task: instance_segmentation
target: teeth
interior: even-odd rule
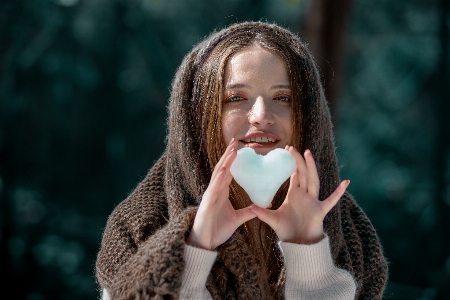
[[[244,140],[244,142],[248,143],[251,142],[264,143],[275,142],[276,140],[272,138],[268,137],[255,137],[257,138],[253,138]]]

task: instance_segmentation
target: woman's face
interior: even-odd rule
[[[281,57],[274,53],[261,47],[253,46],[244,49],[233,55],[225,67],[221,125],[225,144],[228,145],[232,138],[238,141],[238,149],[245,147],[253,148],[257,153],[265,155],[274,148],[283,148],[290,143],[292,134],[291,113],[290,105],[291,99],[291,93],[290,80],[284,62]]]

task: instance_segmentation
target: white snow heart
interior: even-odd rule
[[[230,171],[236,181],[247,193],[253,203],[263,208],[267,208],[281,185],[296,171],[296,163],[295,159],[287,150],[279,148],[272,150],[267,154],[263,156],[258,154],[251,148],[243,148],[237,151],[237,156],[231,166]]]

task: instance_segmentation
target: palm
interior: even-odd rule
[[[209,227],[211,234],[211,249],[213,249],[227,240],[231,236],[238,226],[238,219],[236,211],[233,207],[228,199],[228,192],[222,196],[226,199],[220,199],[213,203],[209,203],[203,207],[201,205],[199,208],[198,215],[204,215],[208,217],[212,221]],[[202,226],[203,227],[208,226],[206,221]]]
[[[305,237],[302,239],[307,239],[307,236],[316,235],[320,236],[323,229],[322,225],[324,217],[327,214],[323,210],[318,199],[313,197],[308,193],[294,188],[290,188],[286,199],[279,209],[274,212],[277,220],[277,227],[274,229],[279,239],[283,241],[300,242],[299,237]],[[294,227],[298,230],[293,230]]]

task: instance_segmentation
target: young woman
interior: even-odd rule
[[[375,230],[366,216],[345,189],[350,181],[340,182],[329,112],[315,64],[305,45],[291,32],[275,25],[259,22],[246,22],[233,25],[211,35],[198,45],[186,56],[178,70],[173,83],[169,109],[167,146],[165,152],[129,197],[116,207],[108,220],[96,265],[97,277],[105,299],[377,299],[381,299],[387,279],[387,266]],[[230,170],[238,149],[251,146],[259,154],[266,154],[274,148],[285,148],[295,157],[297,170],[279,189],[268,210],[253,204],[244,190],[233,180]]]

